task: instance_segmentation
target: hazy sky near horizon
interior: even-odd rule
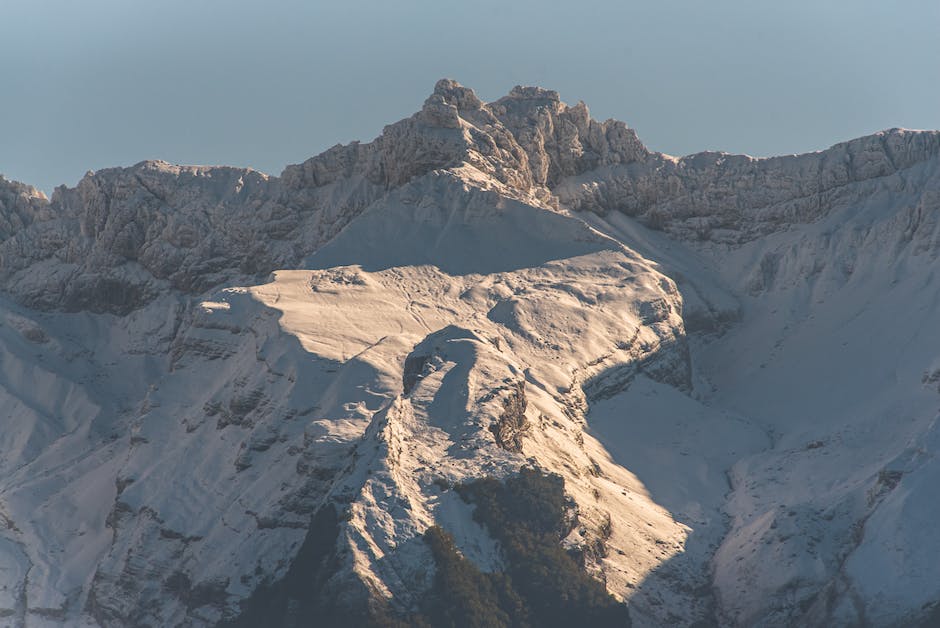
[[[936,0],[711,0],[584,0],[561,4],[530,0],[455,2],[425,0],[257,1],[239,0],[0,0],[0,126],[0,173],[50,192],[58,184],[75,185],[85,171],[155,159],[182,163],[247,165],[274,175],[336,143],[372,139],[388,124],[416,112],[441,76],[453,78],[475,89],[484,100],[495,100],[519,83],[556,89],[566,102],[586,101],[594,117],[624,119],[651,149],[679,155],[704,150],[722,150],[762,156],[822,149],[834,143],[890,127],[940,128],[940,3]]]

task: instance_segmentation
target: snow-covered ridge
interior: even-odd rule
[[[681,238],[739,243],[801,223],[807,223],[878,193],[911,195],[914,202],[933,203],[931,190],[936,188],[940,155],[940,132],[893,129],[836,145],[824,151],[800,155],[756,159],[748,156],[719,153],[702,153],[678,159],[656,158],[644,164],[608,168],[566,180],[554,189],[563,206],[597,212],[617,210],[640,219],[646,224]]]
[[[292,267],[337,233],[346,223],[393,189],[437,169],[462,171],[482,187],[498,186],[500,194],[548,207],[598,212],[621,211],[681,238],[739,242],[821,216],[884,189],[899,193],[921,193],[936,175],[940,133],[890,130],[807,155],[762,159],[706,152],[678,159],[648,151],[623,122],[592,120],[584,103],[568,107],[554,91],[521,86],[495,102],[483,103],[471,90],[449,80],[441,80],[418,114],[389,126],[372,143],[337,146],[301,164],[287,167],[279,178],[244,169],[225,167],[183,167],[153,161],[90,173],[74,188],[58,187],[50,201],[24,185],[0,180],[0,277],[7,292],[21,302],[37,308],[125,312],[151,300],[168,288],[194,293],[237,279],[259,279],[275,269]]]

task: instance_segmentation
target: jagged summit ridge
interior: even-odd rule
[[[168,287],[195,293],[237,276],[262,276],[275,268],[292,267],[340,230],[348,221],[392,190],[436,170],[468,167],[479,174],[468,175],[473,186],[498,187],[500,194],[541,204],[555,204],[546,184],[565,174],[577,173],[598,163],[618,163],[645,155],[645,150],[623,125],[591,121],[584,106],[570,108],[541,90],[519,88],[490,107],[453,81],[441,81],[418,114],[387,127],[373,143],[338,146],[297,166],[288,166],[279,178],[249,170],[225,167],[183,167],[150,160],[128,168],[113,168],[86,175],[75,188],[58,187],[49,203],[36,196],[30,203],[47,211],[8,213],[11,227],[0,245],[1,273],[8,291],[25,303],[34,307],[127,312]],[[56,269],[39,277],[28,270],[38,263]]]
[[[591,119],[583,103],[571,108],[561,102],[556,92],[530,87],[515,87],[508,96],[489,104],[482,102],[473,91],[450,79],[439,81],[419,112],[410,118],[386,127],[381,136],[371,143],[338,146],[298,166],[287,167],[283,176],[293,186],[321,185],[343,177],[359,175],[375,184],[393,187],[431,170],[452,167],[466,162],[522,194],[533,194],[533,188],[547,186],[564,176],[574,175],[601,165],[630,162],[644,159],[648,153],[631,130],[622,123],[611,121],[599,123]]]
[[[75,188],[58,187],[50,202],[26,186],[0,181],[0,276],[7,291],[26,304],[37,307],[126,312],[168,287],[195,293],[235,277],[261,277],[275,268],[292,267],[337,233],[346,223],[389,192],[436,170],[453,170],[474,186],[497,187],[499,194],[541,206],[599,213],[620,211],[681,238],[742,242],[796,223],[815,220],[832,207],[888,187],[894,192],[929,189],[926,181],[936,176],[935,162],[940,151],[940,134],[895,129],[837,145],[825,151],[798,156],[761,159],[721,153],[702,153],[678,159],[646,150],[633,129],[618,121],[594,121],[583,103],[566,106],[556,92],[535,87],[517,87],[496,102],[484,103],[468,88],[448,79],[439,81],[418,114],[387,127],[375,141],[337,146],[299,165],[288,166],[279,178],[231,167],[182,167],[154,161],[87,174]],[[40,280],[29,269],[38,263],[46,268]]]
[[[659,159],[645,166],[613,168],[566,180],[554,189],[563,207],[598,212],[618,210],[680,238],[740,243],[796,224],[812,222],[829,213],[877,193],[910,194],[923,197],[926,204],[932,203],[930,193],[937,179],[940,154],[940,133],[933,131],[913,131],[894,129],[836,145],[824,151],[800,155],[765,158],[710,152],[674,159]]]

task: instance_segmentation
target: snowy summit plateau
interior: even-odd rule
[[[708,152],[679,158],[649,151],[624,122],[593,120],[585,104],[565,105],[555,91],[523,86],[488,104],[454,81],[441,80],[418,114],[386,127],[375,141],[335,147],[274,177],[242,168],[179,166],[153,161],[88,173],[74,188],[58,187],[50,200],[32,187],[0,178],[0,625],[13,627],[592,626],[936,626],[940,612],[940,132],[892,129],[804,155],[763,158]]]

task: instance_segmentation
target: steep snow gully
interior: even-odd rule
[[[213,626],[238,621],[248,602],[297,577],[300,562],[317,560],[302,593],[352,607],[385,600],[391,613],[408,613],[434,581],[434,561],[421,535],[433,525],[452,535],[459,551],[484,572],[503,569],[504,554],[453,486],[485,477],[508,478],[526,466],[563,477],[573,527],[562,543],[580,554],[585,569],[628,605],[634,626],[928,626],[940,618],[940,459],[940,133],[893,129],[810,154],[762,159],[712,152],[677,158],[647,150],[625,123],[594,121],[583,103],[568,107],[555,92],[522,86],[491,104],[453,81],[441,80],[418,114],[389,126],[372,143],[338,146],[272,177],[248,169],[146,163],[88,173],[75,188],[58,187],[51,200],[27,185],[0,180],[0,624],[12,626]]]

